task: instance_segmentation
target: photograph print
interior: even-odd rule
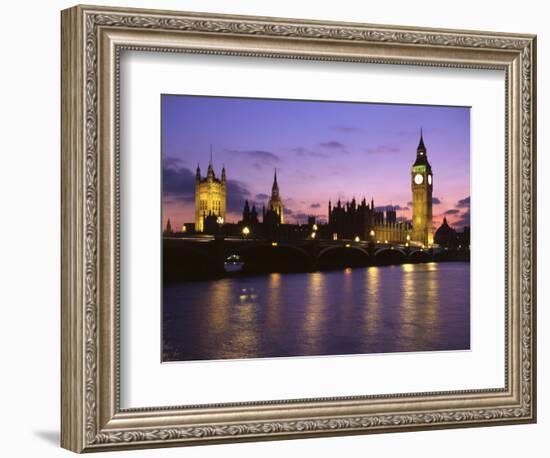
[[[470,107],[202,96],[201,95],[161,95],[162,215],[158,230],[162,232],[162,362],[367,354],[402,352],[460,351],[470,349]]]

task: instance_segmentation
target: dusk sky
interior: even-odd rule
[[[327,220],[328,201],[373,198],[376,207],[397,206],[398,217],[411,219],[411,167],[415,159],[421,128],[434,176],[433,195],[434,228],[439,227],[444,215],[457,230],[470,223],[470,108],[460,107],[301,101],[170,95],[162,95],[163,227],[169,217],[174,228],[180,228],[183,223],[194,222],[194,183],[196,167],[200,164],[202,176],[206,174],[212,143],[214,170],[218,178],[225,163],[228,184],[227,197],[227,222],[238,222],[246,198],[261,211],[262,205],[267,204],[276,167],[281,196],[284,204],[285,222],[304,223],[308,215],[316,215],[319,221]]]

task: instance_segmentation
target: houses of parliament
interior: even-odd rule
[[[334,206],[330,200],[328,204],[328,218],[326,224],[317,224],[314,217],[308,217],[308,225],[285,224],[284,208],[275,170],[270,197],[266,205],[262,205],[261,214],[259,209],[245,201],[241,221],[236,225],[226,224],[227,181],[225,167],[222,168],[220,178],[216,177],[211,158],[205,178],[201,176],[200,166],[197,166],[195,184],[195,233],[214,233],[222,226],[235,226],[231,232],[240,233],[252,232],[256,236],[308,237],[311,233],[311,227],[315,226],[319,236],[334,240],[355,239],[383,242],[415,243],[430,247],[433,243],[432,207],[433,173],[427,156],[427,152],[421,132],[415,160],[411,168],[410,182],[412,194],[412,221],[399,221],[394,207],[382,209],[375,207],[373,198],[370,203],[363,199],[359,202],[354,199],[343,204],[339,199]]]

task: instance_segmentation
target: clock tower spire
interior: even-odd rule
[[[426,246],[431,246],[433,242],[432,215],[432,204],[433,174],[427,156],[427,150],[424,143],[422,129],[421,130],[419,143],[417,149],[416,159],[412,167],[411,172],[412,201],[413,205],[412,214],[412,223],[413,227],[412,234],[412,240]]]

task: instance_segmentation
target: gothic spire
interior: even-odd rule
[[[421,152],[426,153],[426,148],[424,144],[423,137],[423,131],[421,126],[420,136],[420,140],[417,148],[417,152],[419,153]]]
[[[430,165],[427,158],[427,149],[424,143],[423,136],[423,131],[421,127],[419,143],[417,149],[417,153],[415,162],[412,166],[420,166],[422,165],[427,167],[429,172],[430,168]]]
[[[274,180],[272,188],[272,193],[273,195],[277,195],[279,192],[279,190],[277,180],[277,172],[275,168],[274,175]]]
[[[210,146],[210,158],[208,167],[207,172],[207,178],[212,179],[216,178],[215,177],[214,169],[213,168],[212,149],[212,143]]]

